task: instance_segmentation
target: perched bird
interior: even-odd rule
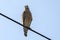
[[[32,15],[29,9],[28,4],[27,6],[26,4],[25,9],[22,15],[23,23],[23,25],[29,27],[30,29],[30,25],[32,21]],[[24,34],[27,38],[27,35],[28,29],[24,27],[23,28]]]

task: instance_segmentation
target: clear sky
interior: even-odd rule
[[[28,5],[32,14],[33,18],[31,25],[31,28],[40,33],[52,39],[53,40],[60,40],[60,31],[59,33],[60,27],[60,0],[0,0],[0,13],[2,13],[15,20],[21,23],[22,23],[22,18],[21,20],[22,14],[22,13],[24,10],[24,6],[27,5]],[[23,27],[5,18],[1,16],[0,17],[0,40],[46,40],[46,39],[40,36],[29,30],[28,32],[28,36],[26,37],[24,36]]]

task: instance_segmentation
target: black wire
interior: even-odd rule
[[[37,32],[32,29],[27,27],[28,26],[25,26],[18,22],[12,19],[5,15],[1,13],[0,14],[0,15],[16,23],[28,29],[41,36],[49,40],[51,40],[51,39]]]

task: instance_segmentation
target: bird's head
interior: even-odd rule
[[[28,9],[29,9],[28,5],[25,5],[25,8]]]

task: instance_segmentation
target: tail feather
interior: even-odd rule
[[[27,28],[24,28],[24,34],[27,38],[27,34],[28,30]]]
[[[27,37],[27,33],[24,33],[25,37]]]

